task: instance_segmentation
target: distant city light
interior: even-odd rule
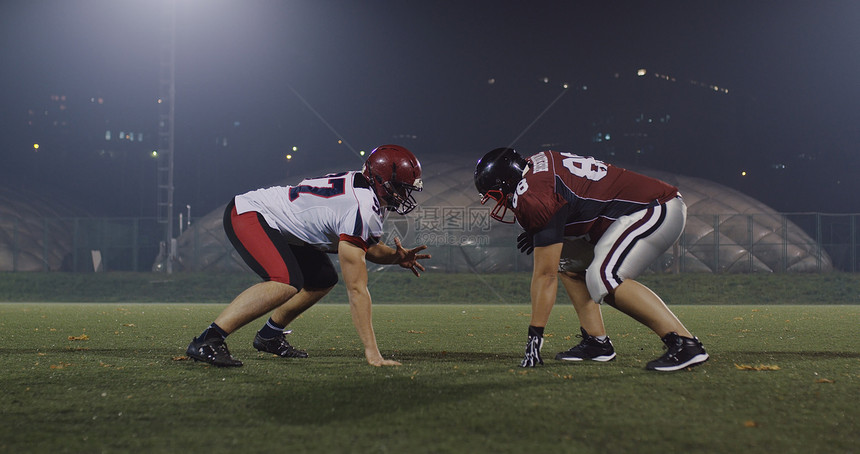
[[[548,77],[544,77],[539,80],[544,83],[548,83],[549,82],[549,78]]]
[[[646,69],[640,69],[637,71],[637,75],[639,76],[643,76],[646,75],[647,72]]]
[[[747,172],[746,171],[742,171],[741,174],[741,176],[746,176],[747,174]]]
[[[40,146],[38,143],[34,143],[33,146],[34,151],[38,151],[38,150]]]
[[[359,152],[360,156],[364,156],[365,155],[365,151],[363,150],[362,150]]]
[[[157,150],[153,150],[151,153],[151,157],[153,158],[157,158],[158,157],[158,153]]]
[[[489,80],[488,78],[488,84],[491,85],[495,84],[495,80],[496,81],[494,78],[490,78]]]
[[[293,158],[292,154],[288,154],[287,153],[286,158],[288,161],[292,159]]]
[[[297,146],[293,146],[292,149],[293,152],[299,151],[298,150]]]

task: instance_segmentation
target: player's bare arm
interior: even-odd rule
[[[371,298],[367,286],[368,278],[365,257],[365,250],[347,241],[341,241],[338,245],[338,255],[343,276],[346,286],[353,323],[364,346],[366,359],[372,366],[397,366],[402,364],[396,361],[384,359],[379,351],[372,324]]]
[[[431,254],[419,254],[419,252],[425,250],[428,246],[422,245],[412,249],[408,249],[403,248],[399,239],[394,237],[395,248],[392,248],[382,243],[378,243],[368,248],[366,256],[371,262],[379,264],[397,264],[404,268],[410,269],[416,276],[420,276],[419,271],[425,271],[425,269],[418,261],[431,258]]]

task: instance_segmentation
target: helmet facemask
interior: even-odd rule
[[[511,196],[510,194],[506,194],[500,189],[488,190],[483,196],[480,203],[483,205],[491,198],[497,202],[490,212],[490,216],[494,219],[503,223],[512,224],[516,222],[515,216],[508,220],[505,218],[509,208]],[[511,212],[513,214],[512,209]]]
[[[392,181],[386,181],[381,184],[381,188],[385,193],[382,197],[387,204],[385,208],[398,214],[403,215],[407,214],[412,211],[417,207],[417,203],[412,193],[414,191],[420,191],[424,188],[421,179],[417,179],[412,185],[400,182]]]

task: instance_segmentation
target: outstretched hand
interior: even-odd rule
[[[399,239],[400,238],[394,237],[394,242],[396,249],[396,257],[395,262],[404,268],[410,269],[416,276],[420,276],[419,270],[425,272],[425,268],[419,263],[419,260],[432,258],[430,254],[419,254],[419,252],[427,248],[425,244],[409,250],[403,248]]]

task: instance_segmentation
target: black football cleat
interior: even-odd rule
[[[593,336],[589,335],[585,329],[581,327],[581,335],[577,335],[583,339],[579,344],[574,346],[567,351],[558,353],[555,357],[556,360],[569,361],[581,361],[588,360],[602,362],[607,362],[613,360],[616,356],[613,345],[608,337],[602,341]]]
[[[219,338],[204,340],[205,339],[194,338],[189,345],[186,352],[187,356],[197,361],[208,363],[220,367],[238,367],[243,365],[242,362],[232,357],[223,339]]]
[[[646,370],[667,371],[674,371],[698,365],[703,363],[709,359],[709,355],[706,352],[701,342],[695,337],[691,338],[683,337],[672,331],[661,339],[665,344],[667,349],[666,353],[659,358],[650,362],[646,366]]]
[[[287,342],[283,333],[270,339],[266,339],[262,338],[258,331],[253,342],[253,347],[259,351],[269,353],[286,358],[307,358],[308,356],[307,352],[294,347]]]

